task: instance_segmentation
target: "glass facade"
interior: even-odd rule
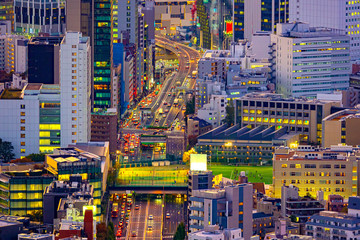
[[[39,124],[40,122],[39,129],[40,129],[39,134],[39,151],[47,153],[48,152],[52,152],[54,148],[60,147],[60,102],[40,102],[40,109]]]
[[[111,72],[112,66],[112,0],[95,0],[94,13],[94,84],[94,97],[93,95],[94,103],[94,110],[103,108],[107,108],[111,106],[111,80],[112,76]]]
[[[8,20],[11,21],[12,25],[12,29],[13,29],[14,19],[13,0],[1,0],[0,3],[0,21],[4,20]]]

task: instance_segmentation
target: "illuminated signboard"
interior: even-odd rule
[[[233,33],[233,22],[231,21],[226,21],[225,24],[225,34],[232,35]]]
[[[190,157],[190,170],[193,171],[207,171],[207,155],[205,154],[191,154]]]

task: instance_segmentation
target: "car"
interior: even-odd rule
[[[153,231],[151,230],[153,229],[151,225],[148,225],[148,226],[147,230],[149,231]]]
[[[162,103],[165,105],[167,105],[167,102]]]
[[[119,222],[119,227],[120,229],[123,225],[123,222],[121,222],[123,221]]]
[[[159,119],[155,119],[155,122],[159,122]]]
[[[166,114],[163,114],[163,118],[166,118]]]
[[[166,219],[169,219],[170,217],[170,213],[168,211],[166,214]]]
[[[118,231],[116,235],[116,237],[121,237],[121,235],[122,233]]]
[[[148,220],[153,220],[153,215],[149,215]]]
[[[135,210],[139,210],[139,205],[135,205]]]
[[[131,235],[131,237],[136,237],[137,235],[135,231],[133,231]]]
[[[164,112],[167,113],[170,111],[167,109],[165,109]]]
[[[168,96],[171,96],[171,93],[168,93]]]

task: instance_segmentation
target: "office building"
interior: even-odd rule
[[[318,144],[322,144],[322,119],[330,115],[334,107],[340,107],[341,103],[337,101],[327,101],[298,99],[284,99],[280,94],[264,93],[255,93],[255,92],[246,95],[238,100],[236,100],[235,114],[236,122],[242,126],[242,127],[250,125],[251,127],[264,126],[274,126],[278,129],[286,126],[289,133],[300,134],[300,142],[312,142]]]
[[[359,169],[357,157],[359,153],[359,149],[348,146],[331,146],[331,148],[316,149],[311,146],[299,145],[297,149],[293,149],[282,147],[275,149],[273,160],[273,190],[274,197],[278,198],[282,196],[280,188],[284,185],[291,185],[296,186],[299,190],[299,195],[302,196],[309,194],[315,198],[318,191],[323,191],[325,200],[327,200],[329,195],[335,194],[340,195],[345,198],[359,194],[359,178],[357,169]]]
[[[260,31],[268,31],[274,33],[276,30],[276,23],[284,23],[288,22],[289,14],[289,0],[262,0],[264,1],[256,0],[233,0],[234,7],[233,18],[234,41],[237,41],[241,39],[246,39],[251,40],[254,33]]]
[[[66,0],[66,20],[67,18],[66,30],[72,32],[81,32],[83,36],[90,37],[92,40],[93,36],[94,27],[93,20],[93,16],[94,0]],[[93,46],[92,42],[89,45]]]
[[[305,223],[312,215],[317,214],[321,211],[325,210],[324,206],[317,200],[313,198],[307,196],[303,197],[299,197],[299,189],[293,185],[287,186],[281,186],[281,215],[285,218],[289,218],[292,222],[301,223]]]
[[[306,236],[297,234],[290,233],[289,228],[285,219],[281,219],[281,220],[275,222],[275,231],[271,233],[268,233],[266,234],[264,239],[269,240],[287,239],[288,240],[312,240],[314,239],[310,236]]]
[[[212,125],[206,121],[197,117],[188,117],[187,120],[187,131],[186,131],[188,136],[198,136],[203,134],[211,130],[212,129]]]
[[[47,33],[56,35],[58,34],[65,33],[66,25],[65,0],[56,0],[43,4],[39,4],[32,0],[14,0],[14,28],[15,32],[22,33],[28,33],[36,35],[40,33]]]
[[[199,230],[205,229],[209,226],[214,225],[219,225],[222,229],[237,228],[242,229],[244,239],[250,239],[253,233],[252,226],[252,196],[253,192],[252,185],[248,184],[241,184],[234,186],[227,186],[221,189],[194,190],[191,197],[189,198],[190,202],[190,219],[189,228],[191,232],[195,232]]]
[[[29,83],[59,84],[59,80],[60,72],[59,65],[60,67],[59,61],[60,45],[63,37],[32,37],[28,44],[28,79]]]
[[[18,238],[18,234],[20,234],[25,231],[24,226],[24,225],[29,224],[29,219],[23,217],[6,215],[2,215],[0,218],[0,222],[1,224],[0,228],[1,232],[0,231],[0,236],[2,239],[17,240]]]
[[[19,234],[17,239],[20,240],[53,240],[55,239],[53,234],[40,234],[32,233],[28,234],[23,233]]]
[[[14,0],[4,0],[0,2],[0,23],[4,21],[10,21],[10,27],[8,30],[9,33],[13,31],[14,27]]]
[[[0,35],[0,70],[6,71],[7,73],[14,72],[19,72],[16,70],[23,70],[27,66],[27,62],[25,63],[27,59],[27,48],[20,47],[27,44],[27,41],[24,36],[7,34],[5,35]]]
[[[90,140],[91,132],[91,63],[92,65],[91,56],[90,41],[89,37],[83,37],[81,33],[77,32],[67,32],[60,46],[60,66],[61,70],[60,74],[61,98],[61,130],[62,128],[61,141],[63,147],[78,142],[87,142]]]
[[[60,147],[60,135],[61,131],[60,122],[60,87],[57,85],[33,84],[29,84],[22,89],[8,89],[2,92],[0,96],[0,108],[2,113],[7,113],[0,115],[0,137],[5,141],[11,142],[14,148],[14,153],[16,158],[24,157],[32,153],[43,153],[52,152],[54,148]]]
[[[115,153],[116,150],[118,145],[117,140],[117,128],[118,120],[117,122],[118,116],[116,110],[117,109],[108,109],[105,111],[106,110],[96,112],[91,114],[91,141],[94,142],[109,142],[109,149],[111,153]]]
[[[345,202],[343,197],[339,195],[329,195],[325,206],[327,211],[342,212],[343,212],[343,208],[345,210],[346,205],[347,207],[347,202]]]
[[[24,216],[28,214],[31,214],[35,211],[41,211],[43,208],[43,193],[47,185],[54,181],[54,177],[46,173],[41,170],[35,170],[31,171],[25,171],[17,172],[1,173],[0,175],[1,189],[3,193],[1,196],[2,200],[1,199],[0,210],[2,214],[8,214],[13,215]]]
[[[293,143],[299,141],[299,136],[296,134],[287,134],[287,127],[276,129],[275,126],[260,126],[250,129],[248,126],[242,127],[238,124],[228,128],[226,125],[222,125],[198,137],[198,142],[195,148],[198,153],[207,154],[211,162],[216,162],[238,164],[267,164],[271,161],[273,152],[275,146],[289,146]]]
[[[111,97],[113,74],[112,57],[112,45],[113,41],[112,32],[112,13],[113,1],[109,0],[94,0],[94,45],[92,46],[94,49],[94,79],[93,86],[94,90],[93,95],[93,104],[94,112],[101,108],[107,108],[111,107]]]
[[[245,240],[242,236],[242,229],[237,228],[220,230],[218,226],[209,226],[206,230],[198,231],[193,233],[189,233],[188,239],[191,240]]]
[[[132,43],[138,44],[138,13],[139,15],[138,8],[138,0],[129,1],[125,0],[117,0],[118,4],[117,10],[114,10],[113,15],[117,17],[118,22],[117,20],[118,33],[119,33],[124,30],[128,32],[130,37],[129,42]],[[116,36],[116,29],[114,32],[114,38],[119,38],[117,37]]]
[[[319,215],[315,215],[311,216],[305,227],[306,235],[314,238],[312,239],[345,239],[343,240],[358,239],[360,236],[360,226],[359,211],[360,201],[359,197],[349,197],[348,213],[341,213],[329,211],[322,211]]]
[[[311,27],[327,27],[342,30],[350,37],[350,44],[351,52],[350,50],[351,60],[358,60],[360,57],[360,49],[359,45],[360,41],[360,31],[359,20],[357,16],[360,3],[356,1],[331,0],[326,2],[326,4],[322,4],[315,0],[302,0],[304,1],[289,0],[289,18],[290,22],[297,21],[309,23]]]
[[[274,51],[273,56],[275,60],[275,66],[272,67],[275,72],[277,93],[284,94],[285,96],[300,97],[314,97],[318,93],[331,93],[337,90],[347,90],[349,86],[349,73],[351,72],[350,57],[350,37],[346,35],[344,31],[327,28],[318,28],[310,27],[309,24],[301,23],[290,23],[286,24],[277,24],[277,33],[270,36]]]
[[[2,35],[11,34],[12,30],[12,22],[9,20],[5,21],[1,21],[0,19],[0,35]]]
[[[45,188],[43,198],[44,205],[43,210],[46,214],[43,215],[44,220],[43,220],[45,224],[53,224],[55,219],[61,217],[57,214],[61,207],[60,203],[62,199],[79,199],[83,200],[92,198],[94,193],[94,187],[87,182],[82,180],[82,178],[79,174],[79,176],[70,176],[70,181],[55,181]]]
[[[202,108],[198,109],[197,110],[197,117],[206,121],[210,123],[214,128],[219,126],[223,124],[226,115],[227,95],[211,95],[209,98],[209,103],[204,104]]]
[[[56,176],[58,181],[69,181],[71,176],[75,176],[80,175],[84,181],[86,181],[94,187],[93,203],[96,207],[96,212],[95,216],[98,217],[101,215],[101,199],[106,190],[106,183],[110,161],[109,152],[109,147],[108,143],[85,143],[79,144],[79,143],[68,148],[61,148],[54,150],[54,154],[46,155],[45,167],[50,172]]]
[[[323,119],[322,123],[323,125],[322,129],[323,141],[323,147],[329,147],[333,145],[341,144],[346,145],[356,146],[360,145],[360,140],[359,136],[358,127],[360,123],[360,111],[353,109],[349,109],[347,110],[343,110],[332,114]]]
[[[196,79],[195,92],[195,113],[197,113],[198,109],[202,108],[204,105],[209,103],[212,96],[213,95],[226,95],[225,88],[225,84],[217,80],[215,76],[210,77],[206,76],[202,77],[204,78],[200,78],[200,77]]]

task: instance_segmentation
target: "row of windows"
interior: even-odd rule
[[[336,172],[335,171],[334,176],[338,177],[342,177],[346,176],[346,173],[344,172]],[[290,172],[289,175],[292,176],[302,176],[302,173],[303,172]],[[304,176],[316,176],[316,173],[314,172],[305,172],[303,175]],[[318,175],[320,176],[331,176],[331,173],[329,172],[323,172]],[[287,172],[282,172],[281,176],[286,176],[287,174]]]
[[[254,109],[250,109],[250,114],[255,114],[255,113],[259,115],[263,115],[282,116],[288,116],[295,117],[295,116],[299,117],[303,117],[307,118],[309,117],[309,113],[295,112],[290,112],[274,111],[270,111],[264,110],[266,111],[259,110],[259,109],[255,111]],[[248,114],[249,112],[249,110],[248,109],[244,109],[243,112],[244,114]]]
[[[318,166],[315,164],[290,164],[289,167],[292,168],[303,168],[301,167],[308,168],[315,168]],[[345,169],[346,167],[346,165],[344,164],[335,164],[334,167],[334,169]],[[319,168],[331,168],[332,165],[330,164],[321,164],[320,163]],[[282,168],[287,168],[288,166],[288,164],[282,164]],[[352,169],[355,171],[356,171],[356,168]]]
[[[284,184],[288,183],[293,184],[302,184],[300,183],[307,184],[331,184],[332,181],[330,180],[317,180],[319,181],[313,180],[290,180],[288,181],[284,179],[284,180],[281,181],[283,185]],[[334,183],[332,184],[346,184],[345,180],[336,180],[332,182]]]

